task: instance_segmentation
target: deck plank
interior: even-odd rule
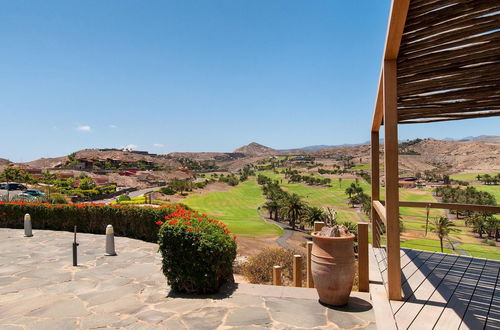
[[[418,265],[418,269],[406,278],[406,275],[402,285],[403,297],[402,301],[392,301],[391,305],[395,313],[399,310],[425,280],[426,278],[432,271],[441,261],[445,256],[444,254],[437,253],[430,255],[430,257],[423,262],[419,262],[418,260],[415,260],[415,264]],[[403,268],[403,274],[406,272]]]
[[[462,319],[462,322],[459,329],[482,329],[485,325],[489,307],[491,304],[500,267],[500,263],[490,260],[488,260],[482,273],[467,309]]]
[[[498,279],[497,278],[497,282],[496,286],[491,305],[489,310],[486,324],[485,329],[490,330],[496,329],[500,329],[500,283]]]
[[[438,321],[435,326],[436,329],[458,329],[472,297],[486,263],[486,259],[473,259],[473,260],[464,274],[455,291],[449,300]]]
[[[452,255],[447,255],[442,258],[435,268],[428,268],[426,272],[425,269],[421,274],[426,276],[421,282],[421,284],[416,288],[411,296],[409,296],[402,306],[396,311],[395,316],[399,328],[406,329],[411,325],[416,317],[426,304],[436,289],[441,283],[455,263],[458,259],[458,256]]]
[[[472,261],[472,258],[466,258],[460,257],[455,263],[437,286],[432,294],[418,314],[417,314],[409,328],[414,330],[421,329],[432,329],[438,320],[442,312],[466,271]]]

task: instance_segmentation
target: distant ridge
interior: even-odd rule
[[[287,152],[306,151],[315,151],[323,149],[333,148],[342,147],[350,147],[354,146],[365,145],[370,143],[368,140],[367,142],[361,143],[351,144],[331,145],[315,145],[298,148],[290,149],[279,149],[278,151],[283,152]]]
[[[278,151],[274,149],[260,144],[255,142],[253,142],[249,144],[241,147],[235,150],[234,149],[234,153],[242,153],[242,154],[255,156],[260,155],[271,155],[279,153]]]

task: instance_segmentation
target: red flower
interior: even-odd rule
[[[200,232],[200,228],[196,228],[196,231],[199,232]]]
[[[192,228],[190,228],[186,229],[190,232],[192,232]]]
[[[170,225],[176,225],[177,223],[177,221],[175,220],[171,220],[167,223]]]
[[[191,222],[186,222],[185,224],[189,226],[192,225]]]
[[[161,221],[156,221],[156,223],[155,221],[156,225],[161,225],[164,223]]]
[[[2,214],[4,217],[8,215],[6,214],[8,213],[4,212]]]
[[[233,239],[236,240],[237,238],[236,234],[235,236],[234,234]]]

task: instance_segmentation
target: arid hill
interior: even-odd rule
[[[234,153],[241,153],[247,155],[255,156],[266,155],[275,155],[280,153],[276,150],[272,148],[259,144],[255,142],[253,142],[249,144],[241,147],[235,150]]]
[[[448,168],[449,173],[468,172],[481,172],[500,171],[500,144],[490,142],[495,140],[489,138],[488,142],[464,141],[449,141],[430,139],[426,139],[419,142],[406,148],[410,153],[399,155],[400,171],[404,173],[412,174],[436,168]],[[315,151],[311,153],[319,159],[326,158],[339,158],[343,156],[352,157],[356,160],[361,159],[363,163],[369,163],[369,159],[371,151],[371,146],[366,144],[357,146],[328,148]],[[383,145],[381,145],[381,157],[383,157]]]
[[[86,160],[100,161],[113,160],[123,162],[134,162],[143,161],[165,166],[176,168],[180,166],[180,163],[163,155],[143,154],[132,152],[113,149],[104,150],[96,149],[86,149],[75,152],[75,160],[88,159]],[[23,164],[33,168],[41,168],[43,169],[56,167],[64,164],[69,161],[69,156],[61,156],[63,157],[47,158],[43,158]]]
[[[352,159],[355,163],[369,164],[371,149],[370,144],[334,147],[311,151],[298,149],[285,151],[279,151],[253,142],[230,153],[216,152],[177,152],[164,155],[149,154],[145,152],[125,151],[114,149],[88,149],[77,151],[73,159],[99,161],[113,160],[117,162],[145,162],[156,165],[160,165],[173,170],[182,167],[187,167],[196,171],[206,172],[213,171],[227,171],[234,172],[249,164],[254,163],[262,159],[278,155],[313,155],[318,163],[329,164],[348,159]],[[457,141],[428,139],[403,142],[399,159],[401,172],[409,174],[435,169],[442,169],[451,174],[461,172],[493,172],[500,171],[500,137],[487,136],[472,138],[467,138]],[[68,163],[69,156],[51,158],[43,158],[19,165],[43,169],[54,168]],[[6,166],[8,160],[0,159],[0,166]],[[381,161],[383,157],[383,143],[381,143]]]

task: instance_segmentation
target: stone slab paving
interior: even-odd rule
[[[0,229],[0,329],[86,329],[109,328],[144,329],[352,329],[376,329],[374,316],[367,294],[354,294],[348,307],[332,309],[319,304],[316,292],[312,289],[240,284],[230,284],[218,295],[204,296],[183,296],[171,293],[161,270],[161,258],[157,251],[157,245],[127,238],[116,237],[117,256],[110,257],[104,256],[105,235],[78,234],[79,250],[79,267],[72,267],[71,253],[73,234],[68,232],[35,231],[32,238],[24,238],[22,230]]]

